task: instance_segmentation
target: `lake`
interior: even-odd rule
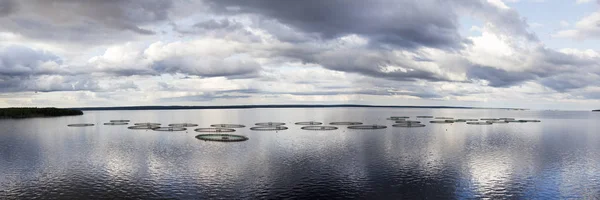
[[[397,199],[401,198],[420,199],[511,198],[522,199],[582,198],[591,199],[600,197],[600,113],[556,111],[528,111],[480,109],[306,108],[267,108],[261,109],[187,110],[95,111],[85,111],[83,116],[0,120],[0,199],[62,198],[83,199],[105,199],[124,198],[155,199],[159,198],[196,199],[222,198],[227,199],[352,199]],[[247,136],[249,140],[242,142],[209,142],[195,139],[194,127],[182,132],[163,132],[148,130],[131,130],[124,126],[107,126],[101,124],[116,119],[128,119],[132,122],[183,123],[195,123],[203,127],[220,123],[245,124],[246,128],[238,129],[234,134]],[[495,118],[540,119],[541,123],[515,123],[478,126],[463,123],[445,124],[431,124],[429,119],[416,119],[420,115],[461,118]],[[337,121],[359,121],[368,124],[388,125],[387,129],[373,130],[352,130],[342,126],[332,131],[305,131],[293,123],[301,121],[318,121],[327,123]],[[412,120],[422,120],[427,127],[419,128],[392,127],[393,122],[385,119],[391,116],[410,116]],[[286,122],[289,130],[270,132],[248,130],[255,122]],[[91,127],[66,127],[73,123],[96,123]]]

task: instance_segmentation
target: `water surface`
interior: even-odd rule
[[[126,111],[88,111],[82,116],[9,120],[0,120],[0,199],[61,198],[95,199],[128,198],[152,199],[157,198],[212,198],[249,199],[316,198],[333,199],[368,198],[372,199],[425,198],[510,198],[533,199],[566,198],[600,198],[600,137],[598,133],[600,113],[582,112],[440,109],[340,108],[293,108],[279,109],[262,109]],[[195,139],[196,132],[162,132],[128,129],[124,126],[106,126],[101,124],[116,119],[129,119],[133,122],[184,123],[196,123],[203,127],[219,123],[239,123],[248,126],[234,133],[249,137],[249,141],[234,143],[206,142]],[[411,116],[412,120],[428,121],[432,119],[415,119],[417,115],[463,118],[511,117],[521,119],[541,119],[541,123],[496,124],[489,126],[468,125],[464,123],[446,124],[429,124],[423,128],[395,128],[386,118],[392,116]],[[350,130],[342,126],[336,131],[305,131],[292,123],[302,121],[361,121],[367,124],[389,125],[386,130]],[[288,123],[289,130],[274,132],[256,132],[248,130],[255,122],[279,121]],[[94,127],[75,128],[65,126],[72,123],[96,123]]]

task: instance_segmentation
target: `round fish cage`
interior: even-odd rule
[[[143,125],[135,125],[133,126],[129,126],[128,129],[139,130],[151,130],[157,128],[159,128],[159,126]]]
[[[130,120],[111,120],[108,122],[130,122]]]
[[[499,121],[487,121],[485,122],[496,124],[505,124],[510,123],[502,120],[497,120]]]
[[[66,126],[71,127],[83,127],[94,126],[94,124],[86,123],[82,123],[78,124],[69,124]]]
[[[170,126],[168,127],[157,127],[152,129],[152,130],[157,131],[165,131],[169,132],[180,131],[185,131],[188,129],[184,127],[180,127]]]
[[[245,136],[229,134],[200,134],[194,137],[197,138],[197,139],[207,141],[230,142],[240,142],[248,140],[249,138]]]
[[[324,123],[320,122],[310,121],[308,122],[300,122],[294,123],[297,125],[321,125]]]
[[[126,122],[107,122],[109,123],[104,123],[104,125],[128,125],[128,123]]]
[[[403,120],[408,119],[411,117],[405,116],[393,116],[386,119],[389,120],[394,120],[392,121]]]
[[[233,132],[237,131],[235,129],[225,128],[196,128],[198,129],[194,129],[194,131],[199,132]]]
[[[501,119],[495,118],[482,118],[479,120],[486,121],[496,121]]]
[[[245,126],[246,125],[238,124],[214,124],[210,125],[211,127],[222,128],[244,128]]]
[[[418,124],[422,123],[420,121],[408,120],[402,120],[394,122],[397,123],[409,123]]]
[[[136,123],[133,125],[140,126],[159,126],[162,124],[158,123]]]
[[[437,117],[434,119],[441,119],[450,120],[455,118],[449,117]]]
[[[430,121],[430,123],[443,124],[449,124],[454,123],[454,120],[433,120],[435,121]]]
[[[333,122],[329,123],[329,125],[361,125],[364,123],[360,122]]]
[[[286,124],[287,123],[279,122],[261,122],[259,123],[255,123],[256,126],[282,126]]]
[[[486,121],[486,122],[477,121],[479,122],[468,122],[465,124],[474,125],[491,125],[493,124]]]
[[[332,126],[305,126],[303,127],[300,128],[304,130],[323,131],[336,130],[339,128]]]
[[[513,123],[526,123],[526,122],[519,120],[505,120],[506,122]]]
[[[287,130],[288,128],[289,127],[281,126],[259,126],[257,127],[251,127],[250,130],[257,131],[276,131]]]
[[[400,123],[399,124],[395,124],[391,125],[394,127],[398,127],[413,128],[424,127],[427,125],[416,123]]]
[[[541,122],[541,120],[519,120],[519,122]]]
[[[383,129],[387,128],[387,126],[381,125],[358,125],[354,126],[349,126],[348,129],[353,129],[370,130],[379,129]]]
[[[418,116],[415,118],[435,118],[432,116]]]
[[[173,127],[193,127],[198,126],[198,124],[188,123],[177,123],[173,124],[168,124],[168,126]]]
[[[458,122],[459,121],[463,122],[476,121],[480,121],[477,119],[458,119],[454,121]]]
[[[515,120],[515,118],[497,118],[500,120],[506,120],[504,121],[509,120]]]

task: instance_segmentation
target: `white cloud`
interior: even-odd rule
[[[552,35],[555,37],[568,38],[580,40],[591,39],[595,39],[600,38],[600,11],[586,16],[580,20],[575,24],[573,29],[567,29],[559,31]]]

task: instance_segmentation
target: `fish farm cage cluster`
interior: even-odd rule
[[[430,124],[448,124],[463,123],[469,125],[486,125],[516,123],[534,123],[541,122],[540,120],[505,118],[455,119],[451,117],[415,116],[416,120],[411,120],[410,116],[392,116],[385,119],[394,122],[390,127],[407,128],[419,128],[426,127],[425,123],[428,121]],[[241,129],[247,127],[242,124],[212,124],[210,127],[193,129],[195,132],[204,133],[194,136],[200,140],[207,141],[236,142],[245,141],[250,138],[241,135],[225,134],[236,132],[236,129]],[[310,131],[329,131],[338,130],[340,126],[346,126],[347,129],[362,130],[370,130],[385,129],[389,126],[374,124],[363,124],[362,122],[348,121],[331,122],[327,124],[315,121],[307,121],[303,122],[297,122],[293,125],[301,126],[300,129]],[[174,123],[162,127],[160,123],[144,122],[142,123],[135,123],[127,128],[133,130],[146,130],[172,132],[182,131],[186,131],[191,127],[199,126],[198,124],[190,123]],[[261,122],[253,124],[255,125],[248,130],[257,131],[283,131],[289,129],[284,122]],[[111,120],[103,124],[107,126],[128,125],[131,120]],[[68,124],[67,127],[86,127],[95,126],[95,124],[89,123],[79,123],[77,124]],[[419,120],[427,120],[427,121],[417,121]]]

